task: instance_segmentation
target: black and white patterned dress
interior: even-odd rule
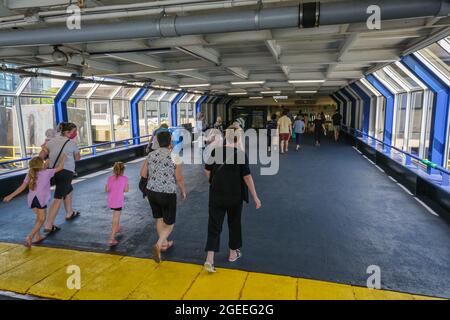
[[[176,163],[175,165],[176,158],[172,159],[171,150],[167,148],[161,148],[151,152],[147,157],[149,174],[149,177],[147,185],[147,189],[151,191],[165,193],[176,193],[176,182],[175,175]]]

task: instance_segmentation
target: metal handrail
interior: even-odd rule
[[[341,125],[346,128],[347,128],[347,131],[352,131],[360,134],[378,142],[383,145],[383,149],[385,147],[391,148],[407,156],[408,157],[412,158],[429,167],[437,170],[448,175],[450,175],[450,171],[426,159],[423,159],[417,156],[404,151],[396,147],[386,143],[385,142],[371,136],[370,135],[359,130],[354,128],[352,128],[346,125]]]
[[[118,143],[125,142],[125,148],[129,147],[129,142],[130,140],[141,139],[153,136],[150,134],[151,135],[147,135],[131,138],[116,141],[106,142],[101,143],[83,147],[79,148],[79,150],[92,149],[92,155],[96,155],[97,153],[96,151],[97,147]],[[26,157],[26,158],[4,161],[5,162],[0,162],[0,165],[3,165],[15,163],[27,161],[31,159],[33,157]],[[109,150],[121,148],[124,146],[121,146],[119,147],[110,148]]]

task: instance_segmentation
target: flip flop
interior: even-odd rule
[[[80,216],[80,212],[76,211],[73,211],[71,215],[70,216],[65,218],[66,221],[72,220],[77,217]]]
[[[44,229],[44,233],[48,234],[47,235],[47,236],[60,230],[60,228],[54,225],[53,224],[52,229]]]
[[[45,237],[41,237],[40,239],[32,242],[34,244],[38,244],[42,242],[47,238]]]
[[[204,265],[204,269],[209,273],[216,273],[216,269],[215,269],[214,265],[208,262],[205,262]]]
[[[153,257],[154,261],[159,264],[161,261],[161,249],[156,245],[154,245],[152,249]]]
[[[229,259],[229,262],[234,262],[238,260],[238,259],[242,257],[241,251],[238,249],[236,251],[237,254],[235,258],[231,259]]]

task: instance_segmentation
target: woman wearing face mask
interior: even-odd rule
[[[45,226],[44,232],[49,234],[59,230],[59,228],[53,224],[58,213],[62,203],[64,203],[66,214],[66,220],[70,220],[79,216],[79,212],[73,210],[72,205],[72,191],[73,193],[72,181],[75,171],[75,162],[80,160],[80,154],[75,139],[77,136],[77,128],[75,124],[71,123],[60,123],[60,134],[48,142],[47,146],[42,148],[42,150],[39,156],[44,159],[48,156],[49,158],[49,168],[53,168],[62,156],[66,154],[66,157],[63,170],[55,174],[54,178],[56,189],[55,187],[54,199],[50,207],[48,217]]]

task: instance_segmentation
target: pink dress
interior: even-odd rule
[[[55,173],[55,169],[45,169],[38,172],[35,190],[29,190],[27,199],[28,205],[30,208],[34,199],[36,196],[41,206],[46,206],[49,201],[51,197],[51,186],[50,181],[52,177],[53,177]],[[24,180],[25,183],[29,184],[30,179],[29,179],[28,173]]]
[[[124,195],[125,189],[128,183],[128,177],[122,176],[117,177],[115,175],[108,177],[107,185],[108,191],[108,195],[107,202],[109,209],[118,209],[123,207],[124,203]]]

